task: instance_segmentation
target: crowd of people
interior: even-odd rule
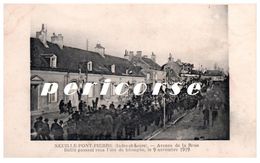
[[[94,101],[92,101],[92,105],[87,105],[85,101],[80,100],[78,107],[78,111],[73,110],[70,100],[66,105],[62,99],[59,105],[60,114],[69,113],[69,118],[66,122],[56,119],[52,122],[51,127],[49,125],[49,119],[39,116],[33,126],[36,134],[32,136],[34,140],[65,140],[121,140],[142,139],[141,135],[148,130],[150,126],[155,126],[158,128],[163,127],[164,123],[174,120],[175,115],[183,113],[195,107],[201,107],[199,101],[203,98],[202,93],[206,91],[210,87],[211,83],[204,81],[202,83],[203,88],[199,94],[192,96],[187,95],[185,86],[190,84],[187,82],[184,86],[178,96],[173,96],[169,95],[163,91],[158,95],[154,97],[149,91],[141,96],[132,95],[130,100],[124,104],[120,104],[116,106],[112,101],[109,106],[104,105],[98,106],[98,98]],[[209,115],[208,109],[203,108],[204,124],[206,127],[209,123],[208,119]],[[217,114],[215,112],[213,118],[216,118]]]
[[[33,126],[36,132],[34,133],[36,134],[31,136],[36,140],[51,140],[50,134],[52,134],[54,140],[62,140],[64,139],[63,134],[64,136],[64,131],[62,125],[63,127],[63,122],[61,119],[58,123],[58,119],[54,119],[54,121],[51,126],[50,128],[49,123],[48,117],[47,119],[46,117],[43,121],[43,117],[41,116],[37,118],[36,121]]]

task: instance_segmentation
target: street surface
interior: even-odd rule
[[[192,112],[189,113],[182,119],[177,123],[175,125],[171,126],[156,136],[151,139],[154,140],[192,140],[196,139],[196,138],[201,140],[204,139],[208,140],[227,139],[227,136],[226,129],[225,125],[227,125],[224,120],[226,114],[222,111],[218,111],[219,114],[213,127],[211,125],[207,127],[204,127],[203,122],[203,115],[201,110],[196,109]]]
[[[197,108],[192,111],[185,116],[175,124],[170,126],[153,136],[151,136],[151,140],[229,140],[229,109],[223,107],[219,107],[218,114],[213,126],[212,125],[212,111],[210,111],[209,124],[208,126],[204,126],[202,108]],[[207,106],[207,101],[212,103],[218,100],[223,104],[227,102],[226,92],[226,87],[222,85],[216,85],[208,90],[206,94],[206,99],[208,100],[203,102],[206,108]]]

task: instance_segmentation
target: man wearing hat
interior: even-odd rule
[[[46,140],[50,140],[51,139],[49,133],[50,135],[50,128],[48,122],[49,121],[46,117],[46,119],[44,119],[43,128],[43,139]]]
[[[64,132],[62,127],[63,121],[60,121],[58,125],[58,119],[54,119],[54,122],[51,127],[51,131],[54,137],[54,140],[63,140],[63,136]]]
[[[37,118],[35,124],[34,122],[34,127],[37,134],[36,138],[34,139],[39,140],[43,139],[43,124],[44,126],[42,119],[44,118],[42,117],[41,116]]]

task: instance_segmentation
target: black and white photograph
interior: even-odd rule
[[[188,140],[200,141],[207,140],[230,140],[230,132],[229,76],[228,27],[228,5],[213,5],[201,4],[187,5],[175,4],[169,5],[149,4],[127,4],[123,5],[79,5],[71,9],[67,5],[65,13],[63,7],[44,5],[38,8],[31,20],[31,28],[29,41],[30,47],[30,130],[31,140],[35,141],[70,140],[78,141],[83,140]]]
[[[140,0],[131,2],[90,2],[82,3],[74,1],[60,2],[47,0],[43,3],[4,4],[3,38],[4,64],[3,70],[4,74],[3,120],[4,124],[4,157],[77,158],[140,158],[147,157],[152,158],[223,157],[256,157],[257,136],[257,62],[257,5],[246,3],[232,3],[228,0],[221,2],[177,2],[153,1],[144,3]]]

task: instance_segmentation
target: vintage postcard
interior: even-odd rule
[[[23,5],[5,4],[4,9],[4,124],[4,152],[6,157],[255,157],[256,152],[256,5],[252,4],[113,4],[31,4]]]

